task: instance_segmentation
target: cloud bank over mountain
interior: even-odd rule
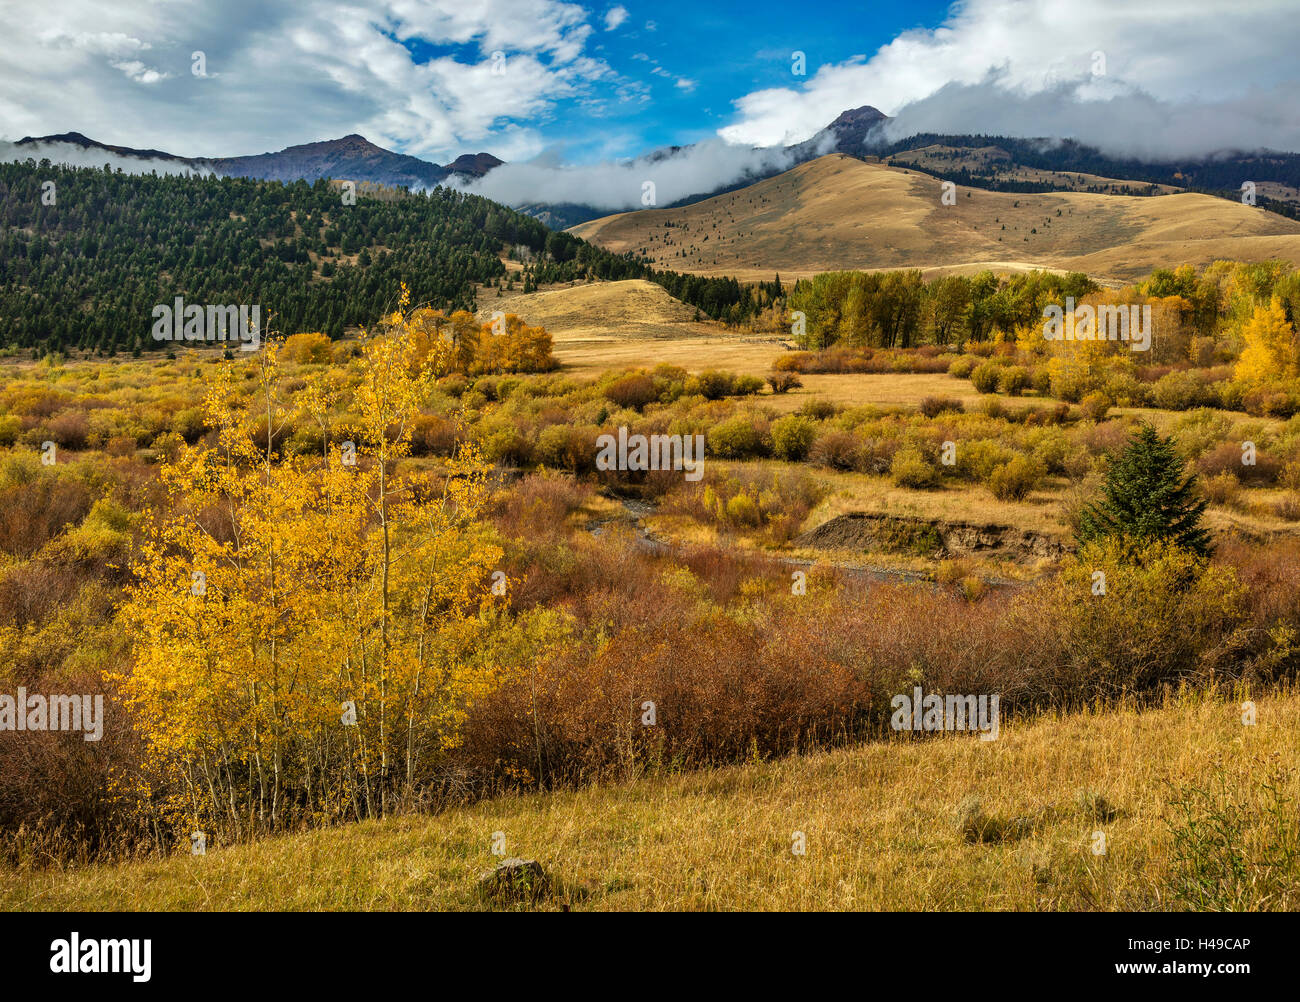
[[[0,140],[0,161],[6,162],[49,159],[53,163],[76,167],[102,168],[107,164],[113,169],[132,174],[146,174],[154,172],[161,175],[209,176],[215,172],[207,168],[192,166],[176,160],[124,156],[98,147],[87,149],[73,143],[57,142],[22,144]]]
[[[888,134],[897,138],[919,132],[975,133],[1076,138],[1115,155],[1138,155],[1154,159],[1207,155],[1226,148],[1300,150],[1300,102],[1295,101],[1300,23],[1293,0],[1242,0],[1230,7],[1206,0],[1097,0],[1083,5],[1052,0],[969,0],[954,7],[940,28],[904,32],[871,56],[815,67],[810,59],[808,78],[792,77],[790,85],[751,92],[735,100],[736,119],[718,132],[726,142],[754,145],[788,144],[808,138],[843,109],[871,103],[893,117]]]
[[[563,166],[546,161],[498,166],[479,181],[459,183],[460,188],[511,205],[540,203],[588,205],[611,212],[645,208],[645,183],[653,183],[654,205],[664,206],[689,196],[710,192],[750,177],[787,169],[795,164],[794,154],[784,149],[755,149],[731,145],[718,140],[708,140],[693,146],[627,161],[580,166]]]

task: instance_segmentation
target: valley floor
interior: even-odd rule
[[[54,910],[446,910],[502,907],[479,897],[476,879],[498,861],[490,851],[496,832],[506,855],[537,859],[555,880],[555,890],[528,908],[589,910],[823,909],[844,910],[1157,910],[1196,907],[1297,908],[1295,880],[1277,890],[1264,861],[1295,840],[1294,806],[1300,793],[1294,738],[1300,730],[1300,695],[1280,695],[1257,700],[1257,724],[1243,725],[1240,700],[1191,696],[1152,711],[1087,712],[1004,725],[995,742],[967,736],[884,742],[826,753],[679,775],[649,775],[617,785],[499,798],[439,814],[344,826],[163,860],[65,871],[19,871],[0,874],[0,910]],[[979,796],[985,840],[967,841],[961,822],[975,816],[970,796]],[[1210,897],[1197,900],[1177,891],[1189,874],[1207,882]],[[1268,813],[1277,805],[1270,783],[1292,804],[1285,818]],[[1232,878],[1234,853],[1245,863],[1247,877]],[[806,854],[793,852],[798,832],[806,839]]]

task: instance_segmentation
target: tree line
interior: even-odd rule
[[[910,348],[928,344],[940,345],[989,340],[996,331],[1011,332],[1025,325],[1041,322],[1043,305],[1072,296],[1079,300],[1099,287],[1082,273],[1059,275],[1041,270],[1002,278],[987,270],[972,276],[953,275],[926,282],[918,269],[882,272],[827,272],[796,282],[788,299],[793,331],[803,347],[818,350],[837,345],[851,347]]]
[[[74,349],[106,354],[155,348],[149,335],[152,307],[182,295],[188,302],[259,305],[275,328],[286,333],[321,331],[335,339],[391,309],[403,281],[415,301],[446,311],[475,310],[478,288],[504,281],[503,251],[511,247],[526,260],[525,289],[568,280],[644,278],[655,281],[714,319],[737,323],[760,309],[757,291],[726,278],[705,278],[658,271],[634,256],[614,254],[487,199],[440,187],[383,199],[362,197],[347,205],[338,185],[326,179],[285,183],[238,178],[132,175],[106,168],[72,168],[31,160],[0,165],[0,344],[43,354]]]

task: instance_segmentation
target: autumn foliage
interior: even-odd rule
[[[474,529],[484,494],[484,469],[468,448],[427,476],[397,473],[397,465],[407,453],[421,385],[432,375],[416,362],[411,327],[400,310],[364,343],[352,441],[332,441],[322,457],[281,458],[248,435],[247,422],[261,418],[272,429],[285,418],[275,346],[263,350],[254,394],[244,405],[229,380],[214,384],[206,402],[208,421],[218,431],[215,448],[190,448],[162,470],[170,507],[151,514],[155,529],[145,543],[123,618],[136,637],[134,663],[119,681],[147,736],[157,775],[164,782],[162,812],[179,831],[193,825],[234,839],[315,819],[383,815],[454,746],[467,703],[493,685],[496,667],[478,655],[493,598],[484,583],[501,552]]]

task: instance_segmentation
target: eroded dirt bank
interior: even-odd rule
[[[852,512],[839,515],[794,539],[795,546],[823,549],[904,553],[939,558],[979,556],[1029,563],[1061,557],[1069,549],[1061,540],[1035,532],[1006,525],[970,523],[858,512]]]

